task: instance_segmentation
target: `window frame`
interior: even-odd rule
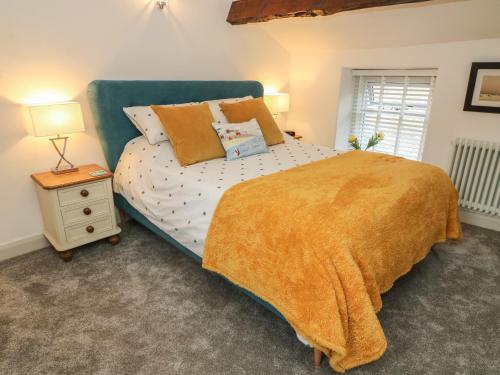
[[[364,145],[369,137],[373,134],[363,133],[363,128],[368,122],[373,124],[374,132],[381,131],[377,128],[384,123],[380,116],[386,116],[385,121],[386,128],[395,124],[393,139],[394,144],[392,153],[384,148],[383,142],[373,148],[373,150],[406,157],[421,161],[425,144],[430,115],[432,108],[433,96],[438,73],[438,69],[397,69],[393,70],[375,69],[351,69],[352,81],[352,96],[350,114],[349,134],[356,135]],[[395,103],[387,103],[383,93],[388,87],[387,80],[392,80],[401,82],[392,82],[393,86],[401,85],[400,104],[396,96]],[[415,92],[421,78],[422,83],[428,85],[428,92],[425,99],[413,99],[413,105],[407,105],[408,97],[414,98]],[[418,146],[412,147],[408,142],[406,146],[401,146],[401,141],[407,141],[413,131],[419,136]],[[369,103],[377,109],[367,110],[366,99],[368,95]],[[425,100],[421,107],[414,103],[420,100]],[[383,110],[384,106],[392,106],[391,111]],[[366,115],[372,114],[372,120],[366,120]],[[367,87],[371,82],[370,92],[366,93]],[[400,136],[403,130],[406,136]],[[413,108],[415,113],[408,113]],[[380,86],[377,93],[377,82]],[[418,109],[422,109],[422,113],[418,113]],[[373,82],[367,81],[371,77]],[[389,97],[394,94],[388,94]]]

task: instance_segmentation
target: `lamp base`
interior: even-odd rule
[[[52,168],[51,172],[56,175],[63,174],[67,173],[76,172],[80,169],[79,168],[70,166],[66,167],[54,168]]]
[[[52,173],[57,175],[67,173],[79,171],[77,167],[76,167],[70,162],[65,158],[65,154],[67,145],[68,137],[60,137],[59,135],[55,138],[51,138],[50,140],[60,157],[59,161],[55,168],[52,168]],[[62,151],[58,148],[56,141],[63,140],[63,147]],[[66,166],[63,165],[65,161]]]

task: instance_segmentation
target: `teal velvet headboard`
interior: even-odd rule
[[[123,112],[122,107],[141,106],[155,104],[174,104],[248,96],[263,97],[263,85],[256,81],[120,81],[98,80],[90,83],[88,87],[88,96],[95,123],[109,168],[114,171],[117,163],[127,142],[140,134]]]

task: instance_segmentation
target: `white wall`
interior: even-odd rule
[[[71,137],[68,156],[75,164],[94,163],[105,163],[88,108],[85,92],[88,83],[96,79],[178,79],[225,80],[254,79],[279,88],[286,86],[288,80],[289,54],[260,28],[243,26],[233,27],[225,22],[231,0],[170,0],[170,11],[158,11],[151,0],[93,0],[79,1],[57,0],[1,0],[0,5],[0,164],[1,171],[0,188],[0,250],[12,242],[39,235],[42,231],[42,223],[33,184],[29,177],[31,173],[50,169],[57,161],[56,154],[47,139],[37,139],[27,135],[23,121],[21,107],[22,103],[75,99],[83,104],[87,132]]]
[[[292,57],[290,78],[291,96],[291,111],[288,117],[288,128],[294,128],[302,134],[306,141],[331,146],[335,143],[337,115],[339,109],[341,84],[343,79],[342,70],[349,68],[439,68],[426,142],[423,154],[423,160],[447,169],[449,161],[451,140],[458,136],[500,142],[500,115],[483,113],[467,112],[462,111],[469,76],[471,63],[477,61],[500,61],[500,39],[485,40],[377,49],[348,50],[317,53],[293,53]]]

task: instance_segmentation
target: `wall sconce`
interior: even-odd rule
[[[162,10],[166,7],[168,6],[168,0],[160,0],[156,1],[156,4],[160,10]]]

